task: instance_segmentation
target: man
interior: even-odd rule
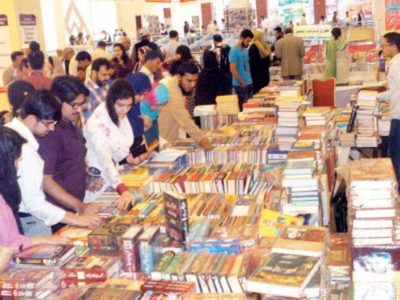
[[[109,54],[106,50],[107,45],[106,44],[104,41],[99,41],[97,45],[97,48],[91,53],[91,57],[93,61],[99,58],[104,58],[108,60],[111,60],[111,54]]]
[[[29,44],[29,52],[40,51],[40,45],[39,43],[35,41],[31,41]]]
[[[238,95],[239,101],[239,106],[242,111],[243,104],[252,96],[253,87],[250,71],[248,48],[254,36],[252,32],[248,29],[244,29],[241,33],[238,41],[234,47],[233,46],[229,54],[230,69],[232,76],[232,84],[236,94]]]
[[[163,52],[164,56],[167,61],[171,60],[175,55],[176,54],[176,50],[181,43],[179,41],[179,35],[177,31],[175,30],[171,30],[169,33],[169,41],[165,47],[163,48]]]
[[[221,33],[224,33],[225,31],[225,20],[223,19],[221,19],[221,23],[220,28]]]
[[[266,32],[268,30],[269,24],[268,19],[266,17],[262,16],[261,17],[261,22],[260,24],[263,31],[264,32]]]
[[[83,113],[86,121],[98,105],[106,100],[106,96],[109,86],[110,73],[109,71],[111,64],[107,59],[103,58],[99,58],[94,60],[92,64],[91,73],[89,80],[87,80],[86,85],[89,91],[89,100],[85,109]]]
[[[44,164],[42,159],[37,151],[39,147],[37,138],[44,137],[50,132],[54,130],[55,125],[60,118],[61,112],[61,106],[59,102],[49,91],[41,90],[29,94],[23,106],[20,117],[14,119],[6,125],[17,132],[28,141],[22,148],[21,159],[18,166],[18,182],[21,192],[22,201],[20,207],[20,217],[23,229],[25,235],[31,236],[46,235],[51,235],[51,230],[50,226],[60,223],[68,224],[78,226],[97,226],[101,220],[96,216],[80,216],[64,210],[46,201],[46,198],[42,188],[43,182],[43,170]]]
[[[285,37],[277,41],[275,47],[275,54],[277,58],[281,60],[281,75],[284,80],[301,80],[303,72],[303,58],[305,54],[305,50],[303,40],[299,37],[293,36],[293,28],[285,28]]]
[[[335,27],[339,25],[339,21],[337,16],[337,12],[335,11],[332,18],[332,26],[336,26]]]
[[[51,78],[44,75],[43,71],[44,63],[44,56],[43,52],[39,50],[40,51],[34,51],[29,53],[28,58],[28,63],[31,70],[29,77],[27,79],[28,82],[31,83],[36,90],[42,89],[46,89],[49,90],[51,86],[52,82]]]
[[[40,146],[38,151],[44,161],[44,174],[43,187],[46,194],[46,200],[51,203],[66,210],[82,214],[95,215],[98,210],[96,206],[83,203],[86,188],[85,184],[86,178],[86,171],[85,156],[86,154],[85,141],[81,132],[76,126],[76,122],[80,116],[81,108],[86,103],[86,98],[89,94],[89,90],[80,82],[78,78],[70,76],[60,76],[55,79],[51,87],[51,91],[61,103],[61,108],[62,118],[56,126],[54,130],[42,138],[38,139]],[[61,227],[57,225],[52,227],[54,232]]]
[[[167,78],[163,81],[167,88],[169,96],[169,101],[166,105],[161,107],[159,119],[160,137],[172,145],[180,135],[180,130],[189,135],[200,144],[201,147],[207,150],[212,149],[212,144],[195,123],[189,113],[187,106],[188,99],[193,93],[197,83],[199,74],[198,66],[191,62],[185,62],[179,67],[177,75]]]
[[[64,60],[64,66],[65,74],[67,75],[71,75],[76,76],[77,72],[77,65],[75,62],[75,54],[74,50],[70,47],[66,47],[64,50],[63,58]],[[76,69],[75,71],[73,70]]]
[[[398,182],[400,179],[400,34],[396,32],[389,32],[384,35],[382,45],[383,55],[391,59],[389,65],[387,77],[388,85],[388,91],[383,93],[378,94],[378,100],[390,102],[392,119],[389,137],[389,150]]]
[[[134,65],[135,65],[138,60],[138,53],[139,49],[145,46],[149,47],[150,49],[157,50],[158,48],[157,44],[154,43],[150,41],[150,32],[146,29],[142,29],[139,36],[140,37],[140,41],[134,45],[134,47],[132,53],[132,61]]]
[[[90,54],[86,51],[79,51],[74,59],[77,61],[77,66],[78,70],[77,77],[82,81],[80,82],[85,82],[86,78],[90,78],[90,67],[92,59]]]
[[[346,10],[345,17],[344,21],[346,26],[349,27],[351,24],[352,23],[351,18],[348,11],[347,12]]]
[[[123,38],[122,36],[121,43],[124,47],[129,57],[130,55],[131,42],[130,39],[128,37],[124,36]]]
[[[23,79],[23,75],[20,69],[21,63],[24,57],[24,56],[23,52],[19,51],[15,51],[11,54],[11,58],[12,64],[3,71],[3,85],[6,86],[11,83],[19,79]]]
[[[145,54],[144,63],[144,64],[140,70],[143,73],[148,77],[152,85],[155,81],[155,73],[157,73],[160,69],[161,64],[163,59],[163,56],[160,50],[151,50]]]
[[[319,25],[326,25],[326,21],[325,16],[321,16],[320,19]]]
[[[216,34],[219,30],[218,25],[217,27],[217,22],[212,20],[211,20],[208,26],[207,27],[207,34]]]
[[[307,14],[303,13],[301,19],[300,18],[300,23],[298,23],[302,26],[307,25],[306,15]]]
[[[221,35],[217,34],[213,36],[214,47],[213,50],[216,54],[217,59],[219,67],[224,73],[226,81],[226,86],[231,92],[232,88],[232,76],[230,71],[229,60],[229,55],[231,48],[227,45],[223,43],[223,39]]]

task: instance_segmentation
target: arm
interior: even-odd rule
[[[237,63],[235,62],[230,62],[230,70],[232,75],[241,85],[242,86],[246,86],[246,84],[244,80],[241,77],[238,71],[237,70]]]

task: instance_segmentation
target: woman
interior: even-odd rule
[[[346,81],[348,78],[348,68],[346,50],[347,44],[345,40],[341,38],[341,28],[333,28],[331,32],[333,38],[327,43],[326,50],[326,58],[327,62],[326,67],[324,74],[324,78],[335,77],[339,81]]]
[[[186,45],[179,45],[176,50],[176,54],[172,60],[172,63],[169,72],[171,76],[176,75],[179,67],[183,62],[194,62],[198,67],[200,71],[202,69],[201,68],[197,61],[192,56],[190,48]]]
[[[134,139],[133,131],[127,116],[132,107],[135,96],[134,92],[130,83],[123,79],[116,79],[108,90],[105,103],[101,103],[95,110],[88,120],[84,129],[84,136],[86,140],[88,166],[98,170],[104,181],[103,189],[96,193],[87,192],[87,200],[94,200],[105,190],[110,187],[115,188],[121,197],[118,206],[119,209],[126,209],[131,203],[134,204],[134,198],[122,182],[118,172],[119,163],[126,159],[128,163],[134,162],[131,154],[130,156],[130,148],[133,143]]]
[[[131,60],[129,58],[127,54],[124,46],[120,43],[116,43],[114,46],[114,57],[111,61],[114,67],[114,72],[113,79],[124,78],[128,75],[132,73],[133,69],[133,64]]]
[[[0,126],[0,155],[1,159],[0,170],[0,246],[15,248],[15,250],[23,249],[35,244],[44,243],[68,243],[67,239],[53,236],[39,237],[27,237],[22,234],[22,226],[20,222],[18,213],[21,200],[21,194],[17,179],[17,166],[21,155],[22,145],[27,141],[13,130],[7,127]]]
[[[25,101],[29,94],[33,93],[35,90],[33,86],[28,82],[24,80],[17,80],[9,85],[7,89],[7,94],[10,105],[11,103],[12,109],[12,113],[13,117],[17,117]]]
[[[220,95],[224,95],[229,94],[229,88],[226,84],[224,73],[218,66],[218,62],[217,60],[216,53],[212,51],[206,50],[203,56],[204,68],[200,74],[195,94],[195,105],[202,105],[215,104],[216,97]]]
[[[270,56],[271,51],[268,45],[264,41],[262,32],[255,30],[253,32],[254,36],[252,44],[249,49],[249,57],[250,71],[253,83],[253,88],[254,94],[258,93],[261,89],[269,84],[270,78],[269,74]]]
[[[138,53],[138,61],[135,65],[133,69],[133,73],[141,72],[140,71],[140,70],[144,63],[146,53],[152,49],[146,46],[142,46],[144,47],[139,48]]]

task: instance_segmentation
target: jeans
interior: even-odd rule
[[[28,216],[24,217],[20,217],[21,224],[23,229],[24,235],[32,237],[37,236],[48,236],[52,235],[52,232],[51,227],[45,225],[44,222],[33,216]]]
[[[235,93],[238,95],[239,101],[239,106],[241,112],[243,108],[243,104],[247,102],[248,99],[252,97],[253,93],[253,85],[251,84],[244,87],[238,86],[234,86]]]
[[[400,177],[400,120],[398,119],[392,119],[391,124],[391,126],[388,143],[390,156],[393,164],[396,175],[397,181],[399,181]]]

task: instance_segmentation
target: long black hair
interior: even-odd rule
[[[21,192],[17,180],[17,170],[15,162],[21,155],[22,149],[22,145],[27,141],[19,135],[16,131],[4,126],[0,126],[0,155],[1,159],[0,168],[0,193],[12,210],[20,231],[22,234],[22,227],[19,219],[18,212],[21,201]]]
[[[109,115],[112,121],[115,125],[119,126],[119,121],[114,105],[117,101],[123,99],[132,98],[132,104],[134,103],[135,95],[132,85],[128,81],[124,79],[116,79],[112,84],[108,90],[106,97],[106,107]]]
[[[113,48],[118,47],[121,49],[122,53],[122,59],[125,65],[129,60],[129,56],[127,55],[125,47],[124,48],[123,44],[119,43],[115,43],[113,47]],[[115,59],[117,60],[116,56]]]

